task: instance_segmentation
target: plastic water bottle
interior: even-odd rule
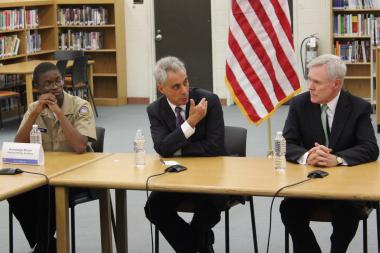
[[[32,126],[32,130],[30,132],[30,143],[35,143],[42,144],[42,138],[40,130],[39,131],[38,126],[39,125],[35,124]]]
[[[134,143],[135,161],[135,167],[138,168],[144,168],[145,164],[145,153],[146,155],[145,148],[145,139],[143,133],[141,129],[138,129],[135,136]]]
[[[286,156],[285,158],[286,150],[286,141],[284,137],[282,136],[282,132],[280,131],[279,130],[276,134],[274,142],[274,157],[273,155],[274,166],[275,170],[280,171],[284,171],[286,167]]]

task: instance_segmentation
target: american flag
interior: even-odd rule
[[[300,83],[295,69],[296,63],[292,34],[291,30],[289,9],[287,0],[232,0],[232,5],[226,63],[226,83],[235,101],[245,116],[253,123],[259,124],[271,116],[279,106],[288,100],[300,91]]]

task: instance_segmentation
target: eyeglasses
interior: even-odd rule
[[[63,86],[63,79],[58,79],[54,81],[51,81],[47,80],[40,86],[45,90],[51,90],[55,88],[55,87],[59,87]]]

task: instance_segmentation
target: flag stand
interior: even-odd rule
[[[267,130],[268,144],[268,148],[267,157],[270,158],[273,156],[272,139],[272,130],[271,123],[271,119],[270,117],[267,121]]]

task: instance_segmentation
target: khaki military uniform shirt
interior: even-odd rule
[[[64,93],[64,100],[61,109],[63,113],[75,129],[81,134],[88,137],[89,141],[96,140],[96,127],[92,109],[88,101],[84,100],[79,97],[73,96],[65,92]],[[63,130],[60,125],[60,123],[52,111],[48,109],[44,109],[37,118],[35,124],[37,124],[41,132],[44,151],[67,152],[73,150],[68,143],[64,135]],[[24,116],[19,129],[21,128],[30,114],[34,110],[38,103],[38,100],[29,105],[28,109]]]

